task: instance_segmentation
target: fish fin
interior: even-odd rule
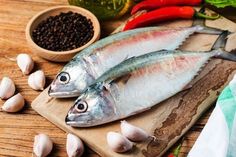
[[[219,36],[215,42],[211,49],[214,50],[221,49],[219,48],[224,49],[225,49],[226,44],[227,42],[227,38],[230,33],[228,32],[230,31],[223,31]]]
[[[89,88],[93,89],[91,88],[93,88],[97,90],[102,90],[104,89],[109,91],[110,87],[112,83],[116,83],[118,82],[124,84],[126,84],[131,76],[131,74],[129,73],[124,75],[123,75],[115,78],[111,80],[107,80],[103,82],[96,82],[89,86]]]
[[[125,75],[123,75],[121,76],[114,79],[114,81],[113,79],[111,83],[118,82],[122,82],[120,83],[126,84],[130,78],[131,76],[131,74],[129,73]]]
[[[222,59],[236,62],[236,49],[234,49],[229,52],[227,52],[221,49],[217,49],[219,50],[215,50],[214,56],[215,58],[219,58]]]

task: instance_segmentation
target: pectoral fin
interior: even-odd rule
[[[116,82],[114,83],[119,83],[126,84],[130,78],[131,76],[131,75],[129,72],[128,74],[121,76],[113,80],[111,83]]]

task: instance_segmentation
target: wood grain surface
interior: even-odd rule
[[[15,81],[17,89],[26,99],[26,106],[22,112],[15,114],[7,114],[3,112],[0,112],[0,156],[18,156],[27,157],[32,155],[32,151],[33,137],[39,133],[46,133],[51,137],[54,143],[54,149],[50,156],[66,156],[65,145],[66,133],[36,113],[31,107],[31,103],[39,94],[39,92],[34,91],[27,86],[27,76],[22,75],[15,62],[10,61],[7,57],[14,57],[20,53],[27,53],[31,55],[36,62],[35,70],[39,69],[43,69],[47,77],[47,85],[51,82],[63,64],[52,63],[42,59],[33,54],[29,49],[26,43],[24,30],[26,25],[30,18],[38,12],[51,6],[63,4],[67,4],[67,0],[1,0],[0,5],[0,77],[7,76],[11,77]],[[186,133],[181,150],[180,156],[186,156],[187,153],[191,148],[204,125],[206,123],[211,111],[211,108],[207,113],[203,115],[201,119]],[[109,34],[115,26],[119,25],[120,21],[115,22],[117,23],[110,22],[102,24],[103,34]],[[99,155],[97,155],[88,148],[84,156],[94,157]],[[236,15],[232,14],[236,12],[230,12],[230,18],[235,19]],[[5,101],[0,101],[1,106]]]

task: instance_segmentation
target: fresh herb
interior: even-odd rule
[[[134,3],[133,0],[68,0],[69,4],[79,6],[85,8],[89,10],[100,20],[107,20],[116,18],[120,17],[126,13]]]
[[[217,7],[218,8],[223,8],[229,6],[236,7],[236,0],[205,0],[205,2]]]
[[[180,150],[182,146],[182,142],[173,150],[174,151],[167,156],[170,157],[178,157],[180,152]]]

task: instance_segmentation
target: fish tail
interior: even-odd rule
[[[225,49],[226,44],[227,42],[227,38],[230,33],[228,32],[230,31],[223,31],[219,36],[213,45],[211,49],[214,50],[221,49]]]
[[[224,50],[226,45],[228,35],[230,34],[229,31],[223,31],[219,36],[215,42],[212,48],[213,52],[212,54],[214,58],[220,58],[225,60],[234,61],[236,62],[236,49],[232,50],[229,52],[227,52]]]
[[[213,51],[214,55],[213,57],[215,58],[219,58],[222,59],[236,62],[236,49],[234,49],[229,52],[227,52],[221,49],[217,49],[219,50],[215,50]]]

